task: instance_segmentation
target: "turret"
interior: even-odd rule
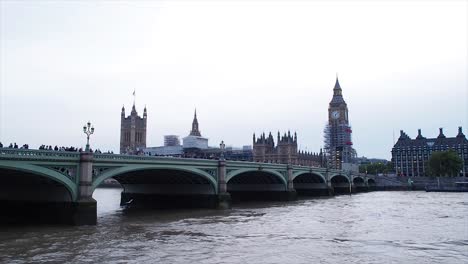
[[[121,117],[124,118],[125,118],[125,110],[124,106],[122,106],[121,113]]]
[[[136,107],[135,109],[135,104],[133,104],[131,114],[132,116],[136,116],[137,114]]]
[[[147,109],[145,104],[145,106],[143,116],[144,119],[148,118],[147,117]]]

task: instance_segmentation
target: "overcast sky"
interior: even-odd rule
[[[323,145],[323,131],[337,71],[348,107],[354,145],[359,156],[390,158],[394,132],[396,140],[401,128],[414,138],[419,127],[427,138],[437,136],[439,127],[443,126],[446,136],[455,136],[459,125],[468,136],[467,34],[468,30],[468,1],[300,1],[296,2],[268,1],[215,1],[197,2],[171,1],[0,1],[0,143],[15,142],[37,148],[40,144],[85,146],[82,125],[90,119],[96,129],[91,141],[92,147],[119,152],[120,112],[123,104],[130,113],[133,100],[132,93],[136,88],[136,107],[141,115],[145,104],[148,110],[147,146],[162,146],[164,134],[188,135],[196,107],[202,135],[209,138],[209,144],[213,146],[224,140],[228,146],[251,145],[252,133],[297,131],[300,149],[317,152]]]

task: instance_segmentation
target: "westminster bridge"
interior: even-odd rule
[[[96,202],[92,197],[93,192],[105,179],[113,178],[122,185],[121,204],[133,207],[181,207],[230,208],[232,200],[295,200],[298,195],[322,196],[372,190],[376,179],[372,176],[331,169],[280,164],[222,160],[215,160],[108,154],[98,154],[87,152],[70,152],[0,148],[0,198],[2,209],[1,223],[15,223],[22,220],[50,223],[65,223],[77,225],[96,224],[97,219]]]

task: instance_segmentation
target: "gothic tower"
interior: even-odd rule
[[[144,117],[140,117],[137,112],[134,103],[129,117],[125,117],[125,109],[123,105],[121,112],[121,124],[120,147],[120,154],[136,154],[144,148],[146,148],[146,141],[147,119],[147,110],[145,105],[143,116]]]
[[[190,131],[190,135],[193,136],[197,136],[201,137],[201,134],[199,130],[199,127],[197,117],[196,110],[195,108],[194,118],[192,124],[192,130]]]
[[[335,85],[333,89],[333,97],[329,104],[328,113],[328,124],[325,131],[325,148],[329,157],[330,164],[333,168],[342,169],[342,163],[351,163],[356,155],[355,151],[352,147],[351,135],[352,131],[349,125],[348,112],[348,108],[342,94],[342,90],[337,77]]]

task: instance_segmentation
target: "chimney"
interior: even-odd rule
[[[439,128],[439,134],[438,138],[446,138],[444,134],[443,133],[443,128]]]
[[[418,129],[418,137],[417,135],[416,139],[424,139],[424,138],[421,133],[421,129]]]
[[[465,136],[462,131],[462,127],[460,127],[462,126],[458,127],[458,131],[457,138],[464,138]]]

